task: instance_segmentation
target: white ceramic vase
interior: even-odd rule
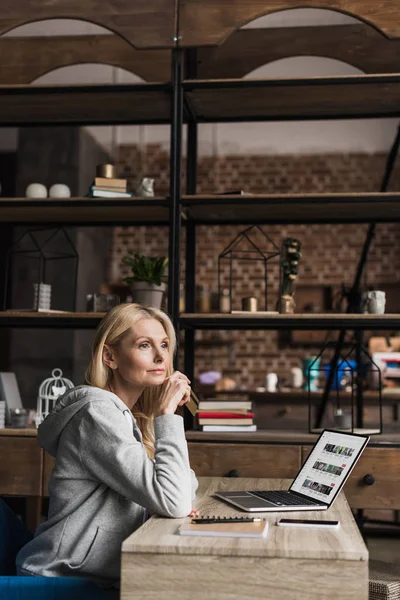
[[[57,183],[50,187],[49,193],[49,197],[56,198],[68,198],[71,196],[71,192],[69,187],[65,184]]]
[[[47,196],[47,190],[46,186],[40,183],[32,183],[27,186],[25,193],[26,197],[33,198],[46,198]]]

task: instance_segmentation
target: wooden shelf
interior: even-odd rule
[[[302,389],[295,389],[284,391],[271,392],[263,391],[257,391],[254,389],[245,390],[217,391],[210,392],[206,394],[201,392],[201,386],[196,386],[195,391],[207,401],[209,398],[216,399],[220,396],[246,396],[247,399],[260,405],[277,404],[282,405],[299,405],[303,406],[308,404],[309,392]],[[386,391],[382,392],[382,404],[390,406],[400,404],[400,393],[394,393],[389,391],[390,388],[385,388]],[[379,392],[378,390],[363,390],[363,400],[365,405],[375,405]],[[323,395],[323,390],[316,392],[310,392],[310,396],[317,404]],[[340,400],[351,399],[351,392],[340,391],[339,396]]]
[[[400,221],[400,193],[346,194],[268,195],[208,195],[182,196],[182,206],[186,211],[184,218],[192,219],[199,223],[211,224],[250,223],[345,223],[388,222]],[[144,224],[169,224],[169,201],[167,197],[142,198],[98,198],[76,197],[63,199],[0,198],[0,218],[2,222],[28,223],[99,224],[117,224],[121,223]]]
[[[318,77],[293,80],[246,80],[238,79],[204,80],[188,80],[184,82],[186,101],[185,118],[193,118],[199,122],[215,122],[357,118],[400,117],[400,75],[380,74],[376,75],[355,75],[343,77]],[[76,125],[136,124],[169,124],[171,119],[171,107],[172,87],[170,83],[144,83],[139,84],[97,85],[0,85],[0,125],[6,126],[63,124]]]
[[[322,314],[266,315],[254,313],[248,315],[222,314],[215,313],[205,314],[182,314],[180,318],[181,327],[188,329],[226,330],[252,330],[261,329],[278,330],[287,329],[306,330],[310,329],[329,330],[347,329],[352,330],[395,330],[400,329],[400,314],[372,315]],[[29,312],[16,310],[0,311],[0,327],[47,327],[62,328],[66,327],[85,328],[95,328],[105,313],[69,312]]]
[[[230,442],[255,443],[262,443],[300,445],[313,445],[318,437],[316,434],[310,434],[305,431],[287,430],[260,430],[245,433],[237,432],[208,432],[189,430],[185,431],[187,442],[202,442],[206,443],[213,442],[232,443]],[[377,436],[372,436],[368,444],[369,447],[373,446],[396,447],[400,447],[400,435],[398,432],[381,434]]]
[[[223,330],[254,330],[258,329],[281,330],[338,330],[342,329],[357,330],[400,330],[400,314],[371,315],[367,314],[300,314],[286,315],[282,314],[272,315],[267,315],[260,313],[238,314],[200,313],[182,314],[180,318],[180,326],[187,329]]]
[[[59,313],[55,312],[30,312],[14,310],[0,312],[0,327],[25,328],[64,328],[87,329],[96,328],[101,319],[105,316],[106,313],[68,312],[60,311]]]
[[[286,195],[282,194],[264,195],[251,194],[247,195],[203,195],[183,196],[181,204],[188,209],[187,218],[203,223],[286,223],[348,223],[387,222],[400,221],[400,193],[353,193],[349,194],[302,194]]]
[[[169,203],[167,197],[141,198],[95,198],[77,197],[60,199],[47,198],[41,199],[19,198],[0,198],[0,222],[30,223],[35,222],[45,223],[54,222],[68,224],[87,223],[91,225],[99,224],[128,223],[139,224],[143,223],[160,224],[169,224]]]
[[[151,84],[91,85],[71,85],[67,86],[55,85],[0,85],[0,125],[6,126],[62,124],[77,125],[145,124],[169,123],[171,114],[171,85],[167,83]]]
[[[193,118],[200,122],[269,121],[351,118],[400,117],[400,75],[380,75],[355,75],[343,77],[316,77],[293,80],[286,79],[278,80],[247,80],[235,79],[213,80],[188,80],[184,82],[185,93]]]

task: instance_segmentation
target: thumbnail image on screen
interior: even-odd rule
[[[320,461],[316,461],[313,466],[313,470],[314,469],[330,474],[338,476],[340,476],[344,470],[343,467],[340,467],[333,465]]]
[[[330,486],[313,481],[309,479],[306,479],[303,484],[303,488],[304,487],[311,489],[315,491],[323,494],[327,496],[331,493],[332,489]]]
[[[330,444],[326,444],[324,448],[325,451],[336,455],[351,457],[354,451],[354,449],[352,448]]]

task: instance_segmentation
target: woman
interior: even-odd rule
[[[38,529],[33,540],[20,551],[17,560],[18,574],[51,576],[72,575],[85,577],[104,587],[119,587],[121,543],[153,513],[166,517],[178,518],[197,513],[191,507],[198,482],[190,468],[182,418],[174,412],[190,399],[189,379],[181,373],[173,371],[173,358],[176,347],[176,337],[170,318],[160,310],[135,304],[125,304],[113,308],[103,319],[98,327],[86,376],[87,384],[70,390],[58,401],[54,410],[39,427],[38,438],[40,445],[57,459],[49,484],[50,495],[49,518]]]

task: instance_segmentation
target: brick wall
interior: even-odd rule
[[[324,155],[244,156],[200,157],[198,165],[198,194],[231,189],[242,189],[255,193],[366,192],[379,190],[386,161],[386,155],[344,154]],[[276,333],[265,331],[244,332],[197,332],[196,372],[212,369],[222,370],[225,375],[234,377],[238,384],[253,388],[264,384],[266,372],[276,371],[283,376],[288,375],[290,367],[299,365],[301,357],[316,353],[318,347],[288,346],[283,347]],[[286,236],[298,237],[302,242],[303,255],[299,270],[298,286],[323,284],[333,286],[334,292],[343,283],[351,285],[368,225],[286,225],[261,227],[279,247]],[[127,178],[134,189],[140,174],[156,178],[156,194],[168,194],[169,154],[155,144],[141,148],[134,146],[121,146],[119,150],[119,175]],[[364,286],[376,288],[385,284],[400,282],[400,273],[398,268],[399,228],[398,224],[383,224],[378,226],[365,273]],[[110,279],[117,280],[128,273],[120,264],[121,258],[128,248],[137,248],[150,254],[163,255],[168,253],[168,228],[144,227],[115,228],[113,245],[110,261]],[[202,226],[197,228],[197,282],[214,292],[218,290],[217,271],[218,255],[244,226]],[[256,294],[262,309],[262,263],[238,263],[234,279],[234,309],[240,309],[241,297]],[[268,276],[269,310],[273,310],[278,296],[278,263],[272,259]],[[400,164],[393,174],[390,188],[398,191],[400,184]],[[200,340],[217,339],[220,343],[211,348]],[[182,279],[184,275],[184,256],[182,256]],[[184,250],[184,231],[181,245]]]

